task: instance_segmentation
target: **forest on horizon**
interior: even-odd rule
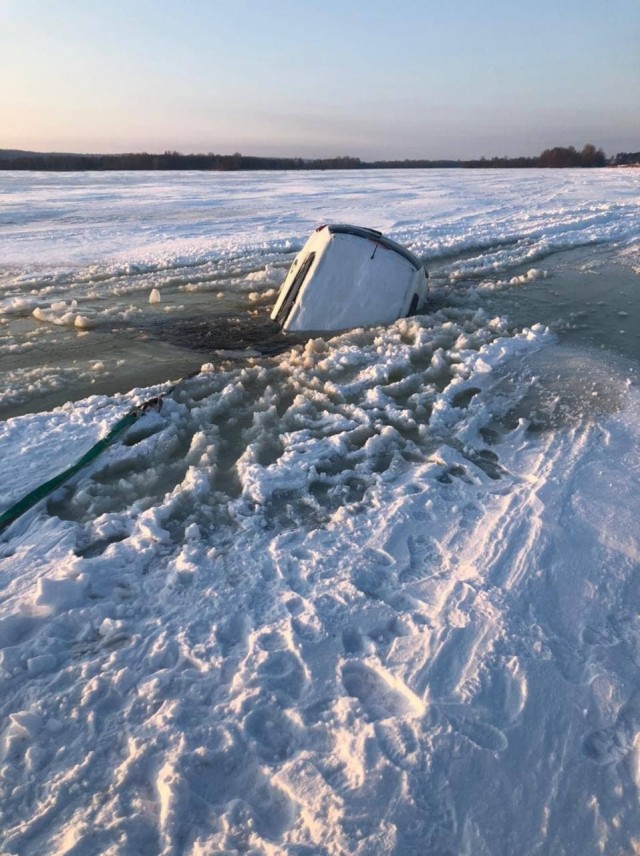
[[[580,152],[574,146],[547,148],[538,156],[480,158],[465,160],[443,159],[416,159],[364,161],[357,157],[345,156],[315,159],[249,156],[238,153],[223,155],[210,152],[206,154],[185,154],[175,151],[166,151],[162,154],[142,153],[108,154],[40,153],[0,149],[0,170],[90,171],[115,170],[201,170],[224,171],[260,170],[393,169],[438,168],[556,168],[620,166],[640,163],[640,152],[629,153],[623,152],[609,159],[602,149],[587,142]]]

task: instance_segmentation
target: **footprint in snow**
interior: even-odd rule
[[[424,758],[419,737],[413,725],[403,719],[398,719],[375,723],[375,732],[381,751],[395,766],[403,770],[410,771],[420,769],[424,766]]]
[[[608,728],[599,729],[588,734],[583,743],[583,751],[587,757],[600,764],[606,764],[618,761],[628,754],[633,747],[637,734],[640,729],[640,693],[635,693],[622,707],[614,724]]]
[[[234,736],[226,745],[217,743],[215,730],[212,735],[212,747],[182,754],[178,760],[176,780],[187,786],[175,788],[173,795],[176,805],[176,820],[179,825],[182,818],[189,831],[204,829],[210,832],[211,812],[223,817],[226,825],[237,830],[239,834],[248,829],[268,838],[278,838],[290,828],[296,816],[295,805],[292,799],[269,780],[256,760],[248,757],[242,741]],[[167,787],[171,788],[173,783],[168,781]]]
[[[385,589],[388,587],[391,577],[388,569],[378,566],[364,567],[355,571],[353,578],[354,585],[360,592],[368,596],[377,600],[382,599]]]
[[[352,656],[362,654],[367,651],[367,646],[364,638],[360,632],[354,628],[347,628],[342,631],[342,642],[345,653]]]
[[[240,613],[232,613],[222,619],[215,629],[215,637],[222,651],[223,656],[227,656],[234,647],[246,641],[249,630],[249,624],[247,618]]]
[[[361,630],[356,627],[347,627],[342,630],[341,638],[344,652],[351,657],[361,656],[373,653],[376,649],[387,648],[396,639],[407,634],[407,630],[402,616],[394,615],[392,618],[377,625],[373,625],[367,630]],[[413,600],[408,602],[400,600],[388,605],[399,611],[407,611],[414,606]]]
[[[498,444],[502,440],[500,432],[490,427],[486,426],[479,429],[479,434],[488,445],[494,445]]]
[[[582,640],[586,645],[606,647],[620,643],[620,637],[608,619],[602,621],[594,621],[587,624],[583,629],[581,635]]]
[[[297,699],[301,695],[306,679],[305,671],[301,662],[293,652],[286,650],[271,652],[266,660],[260,665],[258,672],[261,682],[270,690],[276,690],[289,696],[293,699]]]
[[[454,478],[458,478],[468,484],[473,484],[472,479],[468,476],[466,468],[458,464],[449,466],[440,473],[436,478],[437,481],[443,484],[451,484]]]
[[[549,641],[549,647],[554,657],[555,664],[563,678],[570,683],[581,684],[586,682],[586,676],[589,659],[584,650],[577,645],[567,641],[558,637]]]
[[[508,740],[504,732],[492,725],[470,718],[451,716],[446,714],[447,719],[454,730],[482,749],[494,752],[502,752],[508,747]]]
[[[368,717],[372,721],[382,720],[390,717],[411,715],[420,716],[424,714],[426,709],[424,702],[396,678],[381,667],[376,670],[359,661],[345,663],[342,667],[342,683],[347,693],[358,700]]]
[[[256,706],[244,719],[244,728],[248,737],[256,741],[258,752],[265,760],[274,761],[283,761],[293,754],[298,743],[295,725],[283,710],[273,705],[264,705]]]
[[[506,472],[499,462],[498,455],[487,449],[474,450],[466,454],[467,459],[478,468],[484,472],[488,477],[495,481],[500,480]]]

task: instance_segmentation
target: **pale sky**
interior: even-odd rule
[[[0,148],[106,152],[174,150],[311,157],[350,155],[364,158],[445,158],[537,154],[546,147],[593,143],[609,153],[640,150],[640,0],[421,0],[170,0],[0,0]]]

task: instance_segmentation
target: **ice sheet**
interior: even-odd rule
[[[562,342],[540,324],[518,329],[485,311],[479,289],[422,317],[294,345],[281,355],[216,360],[184,384],[83,473],[16,524],[0,539],[0,700],[3,715],[0,805],[3,850],[10,854],[105,853],[425,854],[630,853],[640,842],[640,698],[636,684],[640,654],[638,517],[640,406],[635,362]],[[99,270],[147,263],[161,279],[124,279],[148,301],[152,280],[165,300],[172,256],[256,268],[235,278],[242,295],[273,289],[273,270],[335,203],[331,219],[353,220],[376,211],[375,225],[424,254],[459,254],[439,283],[455,290],[458,272],[499,263],[513,271],[528,252],[569,241],[620,243],[632,258],[638,236],[637,179],[613,170],[600,172],[245,176],[43,177],[37,200],[16,176],[14,228],[21,233],[4,287],[14,318],[21,299],[40,299],[47,268],[53,301],[76,299],[82,315],[82,289],[109,289],[107,282],[77,285],[92,250],[80,246],[81,219],[95,218],[120,187],[115,215],[95,241]],[[93,397],[59,409],[0,422],[1,507],[80,455],[131,406],[162,387]],[[212,197],[219,227],[204,236],[205,210]],[[264,224],[264,259],[255,238],[256,222]],[[73,273],[65,286],[55,251]],[[141,221],[147,196],[156,202]]]

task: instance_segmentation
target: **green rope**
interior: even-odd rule
[[[0,514],[0,535],[4,532],[12,523],[59,487],[102,453],[116,440],[118,436],[134,423],[143,413],[152,408],[160,408],[163,398],[173,393],[187,382],[200,374],[199,368],[175,383],[161,396],[154,397],[132,409],[113,426],[106,436],[101,439],[92,447],[74,464],[48,481],[39,486]]]
[[[96,443],[77,461],[73,465],[36,488],[11,506],[0,515],[0,534],[17,519],[64,483],[97,457],[111,445],[121,433],[134,424],[138,417],[152,407],[159,407],[161,403],[161,397],[156,397],[131,410],[112,427],[108,434]]]

